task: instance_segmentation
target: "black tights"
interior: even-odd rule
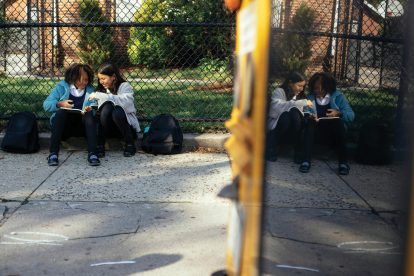
[[[96,120],[94,116],[93,112],[87,112],[83,114],[77,113],[72,113],[66,110],[60,109],[56,113],[52,120],[52,126],[51,141],[49,149],[51,153],[58,153],[60,149],[60,143],[61,141],[73,136],[84,136],[87,142],[88,152],[96,153],[97,138],[97,134],[96,129],[97,129]]]
[[[115,136],[119,136],[119,132],[127,145],[134,144],[134,140],[133,129],[128,122],[126,115],[122,107],[113,105],[114,104],[110,102],[106,102],[100,109],[100,113],[99,120],[100,121],[98,135],[98,143],[104,146],[106,137]]]
[[[269,131],[267,135],[267,140],[266,153],[268,157],[275,156],[277,155],[277,149],[280,143],[282,138],[292,137],[295,145],[295,150],[299,149],[301,137],[303,116],[297,108],[293,108],[288,111],[281,114],[277,123],[275,129]]]

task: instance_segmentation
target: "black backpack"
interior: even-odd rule
[[[389,132],[386,126],[382,124],[366,124],[361,127],[356,154],[355,158],[358,163],[372,165],[383,165],[391,163],[392,158],[391,145],[391,140]]]
[[[148,129],[145,130],[143,135],[142,146],[143,151],[154,154],[174,154],[182,152],[183,142],[183,133],[177,119],[173,116],[169,114],[160,114],[153,118]]]
[[[5,135],[2,141],[1,145],[1,149],[8,152],[21,153],[31,153],[39,151],[39,144],[38,127],[36,117],[32,112],[24,111],[23,112],[19,112],[12,115],[7,125]]]

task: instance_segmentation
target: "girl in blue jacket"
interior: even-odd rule
[[[61,140],[64,140],[72,136],[85,136],[87,141],[88,153],[87,162],[92,166],[96,166],[100,165],[100,161],[97,156],[96,150],[97,142],[97,126],[93,107],[97,102],[89,100],[89,96],[94,90],[92,84],[94,76],[93,70],[88,65],[75,63],[66,70],[64,80],[60,81],[53,89],[50,94],[43,103],[44,110],[48,112],[53,112],[50,118],[51,128],[50,153],[48,157],[48,165],[53,166],[57,166],[59,162],[58,158]]]
[[[315,140],[327,144],[332,144],[338,152],[338,173],[341,175],[348,175],[350,168],[348,162],[346,143],[346,125],[354,120],[355,114],[344,94],[337,90],[336,86],[336,82],[333,76],[325,72],[314,74],[309,81],[309,94],[308,99],[313,102],[313,108],[308,110],[311,112],[305,124],[303,147],[303,161],[299,168],[300,172],[306,173],[310,170],[311,162],[312,147]]]

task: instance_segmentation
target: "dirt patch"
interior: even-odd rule
[[[189,150],[189,152],[202,153],[224,153],[227,151],[224,149],[212,148],[208,148],[201,147],[197,148],[194,148]]]

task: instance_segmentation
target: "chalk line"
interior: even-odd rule
[[[96,266],[107,265],[122,264],[133,264],[137,262],[134,261],[119,261],[115,262],[105,262],[92,264],[89,266]]]
[[[305,267],[298,266],[282,265],[276,265],[276,267],[281,268],[285,268],[294,269],[303,270],[315,272],[319,272],[319,270]]]

